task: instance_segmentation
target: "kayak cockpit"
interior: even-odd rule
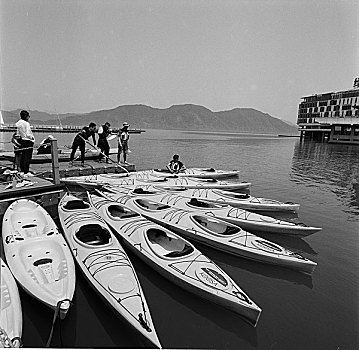
[[[218,190],[214,190],[215,193],[219,195],[235,199],[240,200],[247,200],[252,197],[249,194],[239,193],[232,192],[228,191]]]
[[[97,224],[88,224],[83,226],[75,233],[75,237],[77,241],[84,245],[91,246],[102,246],[110,244],[112,241],[111,235],[107,229]]]
[[[90,207],[91,206],[87,203],[79,199],[75,199],[77,200],[71,200],[67,201],[63,207],[66,210],[74,210],[85,209],[89,209]]]
[[[174,258],[186,256],[191,254],[195,250],[190,244],[179,237],[173,235],[167,234],[164,230],[155,228],[150,228],[146,233],[150,248],[158,255],[165,258]]]
[[[134,194],[149,195],[158,194],[158,191],[154,191],[146,190],[143,188],[137,187],[139,188],[135,188],[132,192]]]
[[[112,218],[116,220],[117,219],[126,219],[131,218],[138,217],[141,215],[131,210],[119,205],[110,205],[107,210],[109,215]]]
[[[136,198],[135,203],[143,209],[151,210],[155,211],[159,211],[164,209],[168,209],[171,208],[170,206],[160,203],[152,201],[145,199],[137,199]]]
[[[194,222],[202,228],[211,233],[214,233],[218,235],[225,236],[229,236],[236,235],[241,232],[241,228],[235,225],[227,223],[223,221],[213,218],[205,216],[197,215],[192,215],[191,218]]]
[[[219,204],[202,200],[195,198],[191,198],[190,200],[186,202],[187,205],[193,207],[197,208],[201,208],[216,209],[225,207],[229,206],[226,204]]]

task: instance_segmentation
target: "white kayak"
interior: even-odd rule
[[[161,203],[141,195],[135,196],[125,195],[121,193],[116,194],[106,193],[108,197],[120,203],[141,214],[145,217],[188,238],[220,250],[248,259],[294,269],[310,274],[313,272],[317,264],[299,254],[286,249],[277,244],[254,235],[241,229],[238,225],[233,224],[212,216],[206,215],[199,211],[187,210],[179,209],[170,205]]]
[[[203,188],[189,189],[176,189],[170,186],[160,186],[154,185],[153,188],[159,190],[163,190],[180,193],[182,196],[200,198],[209,201],[227,204],[231,206],[251,211],[258,211],[262,212],[266,211],[271,212],[298,212],[300,205],[292,202],[282,202],[277,200],[252,196],[248,194],[234,192],[217,189],[207,189]],[[147,186],[147,189],[152,187]]]
[[[20,199],[12,203],[7,209],[3,218],[2,234],[5,257],[8,265],[15,278],[27,292],[59,313],[60,318],[64,318],[70,307],[75,288],[75,268],[73,258],[64,238],[60,233],[55,223],[47,211],[37,203],[26,199]]]
[[[133,187],[143,185],[155,185],[159,187],[164,187],[172,189],[219,189],[231,191],[241,190],[250,188],[251,183],[245,182],[231,182],[212,180],[199,179],[179,177],[168,178],[166,177],[158,177],[147,174],[128,173],[130,174],[103,174],[84,176],[69,177],[61,178],[61,181],[66,184],[77,184],[89,187],[94,187],[106,185],[112,185]]]
[[[321,228],[309,226],[303,223],[298,223],[280,220],[275,218],[259,214],[218,202],[208,201],[203,199],[192,197],[186,197],[177,193],[165,192],[157,190],[146,190],[139,187],[133,190],[125,188],[121,190],[120,188],[113,188],[114,193],[121,193],[134,196],[139,195],[149,197],[153,200],[162,203],[174,206],[180,209],[195,211],[200,211],[207,215],[213,216],[237,225],[246,230],[251,231],[300,236],[301,237],[307,236],[321,230]]]
[[[110,306],[132,326],[154,345],[159,348],[161,347],[141,285],[133,266],[126,253],[105,222],[93,208],[88,203],[68,194],[61,199],[58,207],[61,224],[66,238],[76,261],[79,267],[91,285]]]
[[[0,263],[1,267],[0,272],[1,283],[0,306],[0,347],[20,347],[22,343],[21,339],[23,322],[22,315],[22,311],[18,288],[17,287],[16,282],[6,263],[0,258]]]
[[[154,169],[142,171],[142,173],[145,173],[161,177],[170,177],[174,175],[180,177],[189,177],[205,179],[222,179],[232,177],[238,177],[240,171],[236,170],[220,170],[212,168],[189,168],[175,174],[171,173],[168,169]],[[140,172],[136,172],[139,174]]]
[[[150,266],[166,278],[183,288],[208,300],[224,307],[242,316],[255,327],[262,311],[227,274],[212,261],[198,250],[189,242],[172,232],[146,219],[139,214],[116,202],[99,196],[90,195],[90,201],[104,219],[121,237],[124,243],[130,249]]]

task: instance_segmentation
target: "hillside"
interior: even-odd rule
[[[186,104],[184,105],[175,105],[165,109],[154,108],[144,105],[124,105],[108,110],[95,111],[83,114],[74,114],[70,113],[57,115],[36,111],[31,111],[31,120],[32,124],[43,124],[58,125],[60,118],[62,125],[86,125],[90,122],[93,121],[99,125],[107,121],[114,127],[122,126],[122,122],[126,121],[130,124],[132,128],[143,129],[167,129],[182,130],[205,131],[223,131],[253,133],[268,134],[279,134],[298,135],[297,127],[289,124],[279,119],[251,108],[238,108],[228,111],[213,112],[205,107],[198,105]],[[14,123],[18,120],[19,110],[8,112],[4,110],[3,115],[5,123]]]

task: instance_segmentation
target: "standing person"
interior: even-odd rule
[[[107,139],[109,135],[110,135],[112,131],[110,128],[110,124],[111,123],[107,122],[104,125],[100,126],[100,127],[98,131],[98,141],[97,146],[100,148],[101,152],[99,155],[99,161],[101,162],[104,156],[103,154],[107,155],[106,156],[106,163],[110,162],[109,161],[110,146]]]
[[[72,144],[72,151],[70,157],[70,164],[72,167],[75,154],[77,148],[80,148],[81,156],[81,166],[84,166],[86,141],[91,137],[93,138],[93,144],[96,145],[95,133],[96,129],[96,123],[92,122],[87,126],[83,127],[82,129],[75,137]]]
[[[31,162],[35,138],[32,132],[29,121],[30,115],[28,111],[22,110],[20,113],[20,120],[15,124],[17,129],[16,133],[16,137],[20,145],[20,157],[19,161],[20,171],[24,173],[25,177],[30,175],[29,171],[29,167]]]
[[[179,155],[175,154],[174,156],[173,154],[173,159],[171,160],[167,166],[167,168],[171,173],[175,173],[176,174],[185,170],[186,169],[184,165],[179,159]]]
[[[118,149],[117,160],[119,164],[120,162],[120,157],[123,152],[123,156],[124,164],[129,164],[127,161],[127,155],[129,152],[128,143],[129,137],[128,128],[130,125],[126,122],[124,122],[123,125],[118,134]]]

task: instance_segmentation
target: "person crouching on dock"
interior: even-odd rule
[[[95,134],[96,130],[96,124],[92,122],[87,126],[83,127],[82,129],[75,137],[72,144],[72,151],[70,157],[70,161],[69,165],[72,166],[75,155],[77,148],[80,148],[81,156],[81,166],[84,166],[86,141],[87,141],[92,135],[94,147],[96,144]]]
[[[167,166],[167,169],[172,173],[177,174],[180,172],[182,172],[187,169],[186,168],[183,163],[179,160],[179,155],[175,154],[172,159]]]

